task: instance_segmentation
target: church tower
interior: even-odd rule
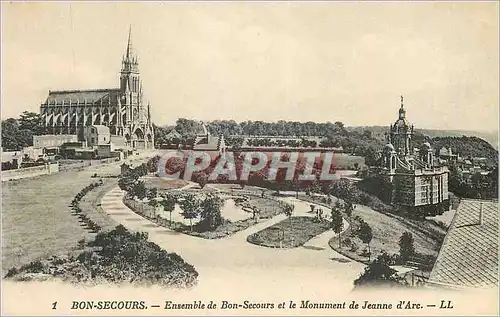
[[[126,106],[127,111],[126,122],[135,122],[141,119],[144,115],[144,107],[142,103],[142,83],[140,79],[140,74],[138,66],[138,59],[132,45],[132,40],[131,27],[129,30],[128,41],[126,51],[122,61],[122,66],[120,80],[120,91],[123,97],[122,103]],[[144,119],[140,121],[145,121]]]
[[[125,54],[122,60],[122,67],[120,73],[120,83],[121,105],[123,105],[122,119],[122,123],[125,127],[125,135],[127,139],[127,143],[134,148],[149,148],[153,147],[154,138],[153,133],[150,108],[149,103],[146,107],[143,101],[143,88],[138,65],[138,58],[132,44],[131,26],[129,29],[128,40]]]

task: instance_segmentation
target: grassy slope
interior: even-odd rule
[[[386,251],[390,254],[399,253],[399,239],[406,230],[413,235],[415,248],[418,253],[432,255],[437,255],[445,234],[444,230],[428,222],[405,219],[401,217],[381,213],[364,206],[357,206],[353,213],[353,217],[359,216],[372,227],[373,237],[370,246],[373,260],[380,251]],[[355,234],[345,234],[342,239],[348,238],[358,246],[358,250],[352,251],[347,247],[342,247],[341,252],[356,260],[363,261],[369,259],[361,255],[362,251],[366,246]],[[338,238],[334,237],[330,242],[331,247],[338,249]]]

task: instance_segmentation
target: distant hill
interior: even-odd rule
[[[451,147],[455,153],[460,153],[460,155],[464,157],[468,156],[473,157],[483,157],[488,159],[488,165],[493,165],[498,163],[498,151],[492,147],[489,143],[482,139],[478,137],[471,137],[463,136],[459,137],[449,136],[444,137],[436,137],[432,139],[433,146],[437,150],[444,146],[445,147],[450,148]]]
[[[488,142],[494,149],[498,150],[498,143],[499,141],[497,132],[468,131],[466,130],[447,130],[425,129],[415,129],[415,131],[428,136],[431,138],[441,137],[439,138],[448,137],[463,137],[461,136],[476,137],[482,139]],[[346,130],[351,131],[357,131],[361,133],[364,130],[368,130],[372,132],[372,136],[383,139],[386,132],[388,132],[388,126],[357,126],[353,127],[346,127]]]
[[[499,140],[498,137],[498,133],[494,132],[485,132],[473,131],[451,130],[442,130],[420,129],[415,129],[433,138],[438,137],[460,137],[464,136],[475,137],[482,139],[486,141],[494,148],[498,151],[498,144]]]

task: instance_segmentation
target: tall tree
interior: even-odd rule
[[[145,185],[143,181],[138,181],[134,184],[133,191],[133,195],[137,197],[137,198],[141,200],[145,198],[146,196],[147,191]]]
[[[370,243],[373,237],[372,229],[365,221],[361,222],[358,234],[359,237],[363,243],[367,244],[368,248],[369,256],[369,260],[371,260],[371,256]]]
[[[343,227],[343,219],[340,211],[334,207],[332,208],[331,219],[331,227],[333,231],[337,234],[338,234],[339,244],[339,248],[341,248],[341,237],[340,235],[342,231]]]
[[[353,217],[352,216],[352,213],[356,207],[353,203],[352,200],[352,196],[347,196],[344,202],[344,211],[349,218]]]
[[[30,131],[34,135],[40,134],[42,129],[42,120],[40,114],[32,112],[26,111],[25,111],[20,115],[19,122],[19,129],[22,130],[26,130]]]
[[[213,230],[223,223],[223,218],[221,213],[221,209],[223,205],[223,200],[219,197],[213,194],[209,194],[203,201],[201,204],[201,225],[209,230]]]
[[[293,229],[292,216],[294,209],[294,205],[289,203],[285,203],[284,205],[284,209],[283,210],[285,214],[289,219],[290,223],[290,227],[292,236],[293,236]]]
[[[22,148],[20,145],[18,134],[19,136],[19,125],[16,119],[11,118],[4,120],[2,120],[1,127],[2,148],[10,150],[18,150]]]
[[[180,200],[180,206],[183,211],[182,214],[185,219],[189,219],[190,223],[190,227],[191,231],[193,231],[193,227],[192,220],[197,217],[200,213],[200,206],[201,204],[199,200],[195,195],[191,194],[186,194],[181,202]]]
[[[415,254],[414,241],[412,234],[409,232],[404,232],[401,236],[399,240],[400,252],[401,257],[404,262],[408,261],[409,257]]]
[[[166,193],[168,194],[163,195],[163,199],[161,202],[162,205],[164,210],[168,212],[169,212],[170,217],[169,218],[170,226],[172,223],[172,212],[173,212],[175,208],[175,204],[177,203],[177,200],[175,196],[170,193]]]

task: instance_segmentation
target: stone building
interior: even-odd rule
[[[87,143],[87,146],[96,146],[100,145],[109,144],[111,141],[111,135],[109,127],[108,127],[104,125],[90,125],[92,126],[87,126],[85,130],[85,139]]]
[[[154,148],[154,137],[151,119],[150,105],[143,101],[144,93],[140,76],[138,59],[133,49],[131,31],[129,31],[128,41],[126,51],[122,61],[119,88],[82,90],[49,91],[48,96],[39,109],[47,135],[76,135],[81,142],[85,140],[85,126],[106,126],[110,129],[111,138],[128,147],[136,149]]]
[[[390,130],[388,142],[383,151],[382,160],[382,171],[386,178],[392,185],[391,203],[395,206],[404,211],[421,215],[432,215],[441,214],[449,208],[448,191],[448,176],[449,172],[446,166],[440,166],[435,158],[433,149],[427,141],[419,148],[412,148],[412,139],[414,128],[406,119],[406,111],[403,104],[403,97],[401,97],[401,105],[399,111],[399,116],[394,124],[390,126]]]

